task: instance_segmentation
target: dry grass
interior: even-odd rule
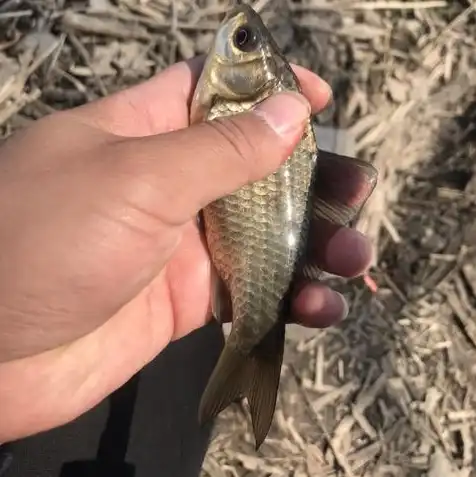
[[[319,118],[321,123],[349,127],[355,136],[359,156],[376,164],[382,180],[357,225],[374,239],[377,252],[371,274],[379,289],[373,294],[360,279],[347,283],[334,279],[352,303],[350,318],[341,326],[321,332],[305,333],[288,344],[276,419],[267,443],[255,454],[248,422],[238,405],[222,413],[203,470],[203,477],[285,476],[468,477],[475,474],[476,374],[476,222],[476,94],[476,4],[469,0],[372,1],[318,0],[289,1],[259,0],[254,2],[289,58],[316,71],[334,85],[335,106]],[[0,125],[3,136],[54,110],[81,104],[149,77],[173,62],[205,52],[222,13],[229,8],[229,1],[95,0],[70,2],[66,0],[6,0],[0,4]]]

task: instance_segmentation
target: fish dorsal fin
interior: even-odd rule
[[[333,227],[349,226],[355,219],[375,188],[378,174],[376,169],[371,164],[359,159],[327,152],[319,151],[319,159],[317,163],[316,181],[312,191],[312,209],[311,242],[313,234],[319,234],[329,223]],[[299,276],[305,280],[316,281],[321,278],[322,272],[320,268],[311,257],[306,257],[299,272]]]

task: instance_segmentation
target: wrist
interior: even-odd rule
[[[65,424],[80,415],[86,407],[92,407],[95,403],[89,406],[85,399],[85,389],[92,384],[89,382],[90,374],[66,349],[57,349],[34,356],[6,362],[0,364],[0,442],[4,443],[26,437]]]

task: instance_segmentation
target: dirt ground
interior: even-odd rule
[[[240,406],[231,407],[221,415],[203,469],[203,477],[287,476],[458,477],[476,476],[476,247],[476,3],[472,0],[368,1],[321,0],[258,0],[253,2],[290,60],[315,70],[333,85],[336,104],[318,119],[321,124],[348,128],[355,135],[357,155],[372,162],[380,171],[380,182],[356,226],[373,238],[377,251],[369,280],[333,281],[351,302],[350,316],[341,326],[324,331],[296,334],[288,341],[275,421],[267,442],[255,453],[248,420]],[[55,110],[78,105],[148,78],[171,63],[205,52],[221,17],[232,2],[217,0],[178,1],[160,0],[3,0],[0,4],[0,133],[2,137]]]

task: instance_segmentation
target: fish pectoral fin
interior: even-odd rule
[[[378,172],[371,164],[359,159],[321,151],[318,166],[315,187],[313,193],[313,214],[315,219],[323,219],[336,225],[347,226],[355,219],[363,206],[372,193],[377,183]]]
[[[232,317],[232,307],[231,296],[225,282],[220,277],[215,267],[212,265],[211,273],[212,285],[212,302],[211,304],[213,317],[221,324],[230,322]]]
[[[257,449],[261,446],[268,433],[271,426],[276,404],[283,358],[285,333],[285,323],[278,322],[248,356],[226,345],[209,381],[201,400],[199,412],[199,422],[204,423],[212,419],[233,402],[242,397],[246,397],[249,403],[253,429]]]

